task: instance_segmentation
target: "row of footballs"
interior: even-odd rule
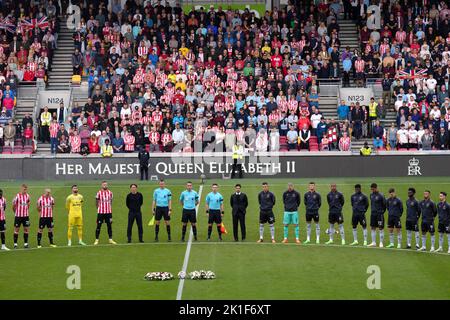
[[[211,271],[200,270],[198,271],[194,271],[187,274],[183,271],[181,271],[177,274],[178,279],[186,279],[186,276],[188,279],[195,280],[204,280],[215,279],[216,277],[215,273]],[[154,281],[160,281],[173,280],[174,278],[173,274],[169,272],[148,272],[144,277],[145,280]]]

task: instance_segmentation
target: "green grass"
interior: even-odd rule
[[[184,281],[183,299],[448,299],[450,295],[450,278],[448,272],[450,265],[450,255],[423,253],[407,250],[355,247],[335,245],[326,247],[327,206],[324,202],[321,212],[322,245],[279,244],[282,239],[282,207],[281,196],[288,180],[268,179],[272,191],[276,194],[278,202],[274,211],[276,215],[276,244],[255,244],[258,237],[258,210],[256,200],[262,180],[244,180],[240,181],[250,200],[247,217],[247,242],[240,243],[233,242],[229,202],[235,181],[226,180],[220,181],[220,191],[225,199],[225,223],[229,232],[223,243],[206,243],[207,218],[204,212],[204,199],[209,190],[210,180],[205,183],[198,215],[199,225],[199,242],[192,245],[187,271],[206,269],[216,271],[217,279],[210,281]],[[187,244],[178,242],[181,235],[180,208],[178,203],[174,204],[172,225],[173,243],[166,243],[165,227],[161,229],[160,243],[153,243],[154,229],[147,226],[150,216],[151,194],[157,183],[141,183],[140,190],[144,196],[144,244],[126,244],[127,213],[124,203],[130,181],[109,183],[114,194],[113,223],[114,238],[120,245],[113,246],[107,244],[106,227],[102,229],[100,246],[93,247],[96,214],[94,196],[100,186],[98,182],[79,182],[80,193],[85,196],[84,215],[84,239],[91,246],[66,248],[67,216],[63,207],[65,198],[69,194],[71,183],[54,182],[48,185],[43,182],[29,182],[29,189],[32,199],[30,246],[34,249],[0,252],[0,292],[7,292],[3,299],[176,299],[179,281],[149,282],[143,280],[144,273],[151,271],[169,271],[175,275],[181,271]],[[368,195],[370,182],[378,182],[382,192],[387,193],[388,187],[395,187],[401,199],[405,200],[407,187],[414,186],[420,199],[425,188],[432,190],[433,200],[437,201],[438,191],[450,189],[448,178],[380,178],[374,179],[317,179],[318,190],[324,198],[329,189],[329,183],[336,182],[346,198],[344,213],[347,243],[352,241],[349,199],[355,183],[363,183],[363,191]],[[51,187],[56,200],[55,221],[55,240],[60,248],[47,248],[48,240],[44,232],[43,249],[36,249],[37,213],[34,203],[45,187]],[[12,221],[11,201],[20,186],[19,182],[0,183],[8,202],[7,219],[7,245],[12,248]],[[78,265],[81,270],[81,290],[66,289],[67,269],[69,265]],[[367,290],[367,267],[371,265],[378,265],[381,270],[381,290]],[[176,199],[184,188],[184,180],[168,180],[168,186]],[[305,240],[304,204],[300,210],[300,238]],[[309,180],[293,179],[302,196]],[[133,238],[136,242],[137,231],[135,226]],[[341,243],[338,234],[334,243]],[[218,238],[213,230],[213,242]],[[362,233],[359,229],[359,238],[362,243]],[[402,239],[405,247],[406,233]],[[24,243],[20,234],[19,244]],[[266,226],[266,238],[270,235]],[[447,238],[443,249],[447,250]],[[293,240],[293,229],[289,238]],[[386,232],[385,243],[389,240]],[[199,182],[195,181],[197,191]]]

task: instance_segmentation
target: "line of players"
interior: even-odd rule
[[[395,247],[395,232],[397,236],[397,248],[401,249],[402,238],[401,225],[401,220],[404,210],[403,202],[397,196],[394,188],[389,189],[388,199],[379,191],[376,183],[372,183],[370,198],[370,225],[372,242],[368,245],[368,237],[366,217],[366,213],[369,207],[369,199],[363,192],[360,184],[354,185],[355,193],[351,196],[353,241],[350,245],[354,246],[359,244],[357,234],[357,225],[361,226],[363,230],[364,246],[376,247],[377,231],[379,236],[379,247],[384,247],[385,212],[388,211],[388,219],[389,243],[388,248]],[[450,204],[446,201],[447,193],[442,190],[439,194],[439,201],[436,205],[431,199],[431,194],[430,190],[425,190],[423,200],[419,201],[415,198],[416,190],[412,186],[408,191],[408,198],[406,202],[406,213],[407,249],[411,249],[412,233],[415,232],[415,244],[418,251],[426,251],[426,235],[430,232],[431,240],[431,252],[443,252],[444,234],[447,234],[448,248],[450,254]],[[326,244],[334,243],[335,225],[337,224],[340,232],[342,245],[345,245],[344,221],[342,212],[345,201],[344,195],[337,190],[336,184],[330,184],[330,191],[327,195],[329,228],[327,233],[330,237]],[[316,228],[316,243],[320,244],[320,234],[319,213],[322,203],[321,196],[316,190],[316,184],[310,181],[308,191],[304,194],[305,214],[307,229],[307,238],[305,244],[310,243],[312,222],[314,221]],[[288,190],[283,193],[284,215],[283,221],[284,227],[284,243],[288,243],[288,226],[292,223],[295,227],[296,243],[300,243],[298,228],[298,209],[301,202],[299,193],[295,191],[293,185],[289,182]],[[258,196],[260,207],[260,238],[258,242],[263,242],[264,224],[269,223],[272,241],[275,244],[274,233],[275,218],[272,210],[275,205],[275,195],[269,191],[268,184],[264,182],[262,186],[263,190]],[[434,220],[438,216],[439,247],[435,250],[435,233]],[[420,216],[422,220],[421,225],[422,237],[422,247],[420,243],[419,222]]]
[[[371,247],[376,246],[377,230],[379,235],[379,246],[383,248],[384,238],[385,212],[388,211],[389,248],[394,247],[395,231],[397,235],[397,248],[401,248],[402,239],[401,220],[403,213],[403,203],[397,196],[393,188],[389,189],[389,196],[387,200],[374,182],[371,186],[370,202],[371,212],[370,221],[372,243],[368,244],[366,213],[369,207],[369,199],[362,191],[360,183],[355,185],[355,192],[351,197],[353,236],[354,240],[350,245],[358,245],[357,226],[361,225],[363,231],[364,245]],[[415,243],[417,250],[426,251],[426,234],[431,233],[431,252],[443,252],[444,234],[447,234],[450,254],[450,206],[446,200],[446,192],[440,192],[437,206],[431,199],[431,191],[424,190],[424,199],[420,201],[415,199],[416,189],[409,187],[406,205],[407,249],[411,248],[412,235],[415,231]],[[160,180],[159,187],[153,193],[152,211],[156,221],[155,232],[155,241],[158,241],[160,220],[164,219],[168,235],[168,240],[171,241],[170,220],[172,209],[172,194],[165,186],[164,180]],[[101,189],[96,194],[97,217],[96,238],[94,245],[98,244],[102,224],[106,222],[110,244],[117,244],[112,238],[112,206],[113,194],[108,188],[107,182],[103,180]],[[344,195],[337,190],[336,184],[331,184],[327,199],[329,207],[329,239],[326,244],[334,243],[335,225],[338,225],[342,244],[345,245],[344,221],[342,212],[345,201]],[[22,185],[21,190],[12,201],[15,216],[14,227],[14,247],[16,249],[20,227],[24,226],[24,247],[28,248],[30,198],[26,185]],[[298,210],[301,203],[301,196],[290,182],[287,189],[283,194],[284,214],[283,220],[284,230],[284,243],[288,243],[288,226],[294,224],[296,243],[300,243]],[[179,200],[183,207],[182,218],[182,240],[184,242],[188,223],[191,223],[194,239],[197,240],[197,219],[196,208],[200,201],[198,193],[193,190],[192,182],[187,182],[185,191],[181,193]],[[311,182],[304,197],[307,238],[305,244],[310,243],[312,224],[313,220],[316,227],[316,243],[320,243],[319,211],[322,204],[321,195],[317,192],[315,183]],[[261,192],[257,195],[260,209],[260,237],[258,242],[263,242],[264,224],[269,223],[272,243],[275,243],[275,216],[273,211],[276,201],[275,195],[269,191],[269,183],[263,182]],[[48,236],[51,247],[56,247],[53,241],[53,210],[55,203],[49,188],[37,201],[37,209],[40,215],[37,238],[38,248],[40,248],[44,228],[48,227]],[[66,207],[68,211],[68,246],[71,246],[72,228],[77,228],[80,245],[86,245],[82,239],[82,206],[85,199],[78,192],[78,187],[74,184],[71,195],[66,198]],[[218,191],[218,185],[214,183],[211,191],[205,198],[206,213],[208,217],[208,241],[210,240],[214,223],[216,224],[220,242],[222,238],[221,224],[224,212],[223,197]],[[5,234],[6,224],[5,219],[6,201],[0,189],[0,231],[2,250],[9,250],[5,244]],[[439,247],[435,250],[435,234],[434,221],[437,214],[439,219],[438,229],[439,237]],[[421,230],[422,234],[422,246],[420,246],[419,220],[422,216]],[[130,187],[132,195],[137,193],[137,185],[133,184]]]

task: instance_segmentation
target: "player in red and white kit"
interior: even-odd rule
[[[1,250],[9,251],[10,249],[6,247],[5,240],[6,221],[6,217],[5,213],[6,209],[6,200],[3,196],[3,192],[4,191],[0,190],[0,228],[1,246]]]
[[[19,231],[20,231],[20,226],[23,225],[24,231],[24,248],[28,248],[28,239],[30,222],[29,219],[30,197],[27,192],[28,188],[24,183],[21,187],[21,191],[17,194],[13,200],[13,210],[15,215],[14,226],[14,250],[18,247],[17,243]]]
[[[44,228],[47,227],[48,229],[48,236],[50,244],[50,247],[57,247],[53,242],[53,229],[54,225],[53,220],[53,211],[55,203],[54,199],[51,195],[51,189],[45,189],[44,194],[38,199],[37,204],[37,209],[40,215],[38,231],[37,236],[37,240],[38,248],[41,248],[42,233]]]
[[[102,181],[101,189],[97,192],[96,199],[96,204],[98,213],[97,218],[96,239],[93,245],[97,245],[99,242],[99,237],[101,229],[103,222],[106,222],[108,231],[109,241],[110,244],[116,244],[112,238],[112,206],[113,194],[108,188],[108,184],[106,181]]]

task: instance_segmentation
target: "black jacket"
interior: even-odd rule
[[[276,202],[276,200],[275,196],[272,192],[268,191],[268,192],[261,191],[258,196],[258,202],[260,206],[260,210],[263,211],[271,211],[274,206]]]
[[[391,216],[400,218],[402,216],[403,212],[403,204],[401,200],[399,198],[395,197],[396,198],[389,198],[386,200],[386,204],[388,212],[388,215]]]
[[[288,190],[283,193],[283,197],[284,209],[287,212],[294,212],[298,211],[298,207],[300,206],[301,201],[301,197],[299,193],[295,190],[290,191]]]
[[[235,193],[232,194],[230,198],[230,205],[232,209],[232,214],[243,213],[245,214],[248,206],[248,199],[246,195],[246,194],[241,192],[239,195]]]
[[[145,150],[143,150],[138,153],[138,157],[140,162],[140,166],[148,166],[149,160],[149,153]]]
[[[135,193],[137,194],[129,193],[127,196],[126,201],[126,205],[129,210],[129,212],[136,213],[140,213],[141,211],[141,207],[143,204],[143,197],[141,193],[139,192]]]
[[[351,196],[351,201],[353,212],[354,213],[365,213],[369,207],[369,203],[368,199],[366,195],[360,192],[356,193]]]

